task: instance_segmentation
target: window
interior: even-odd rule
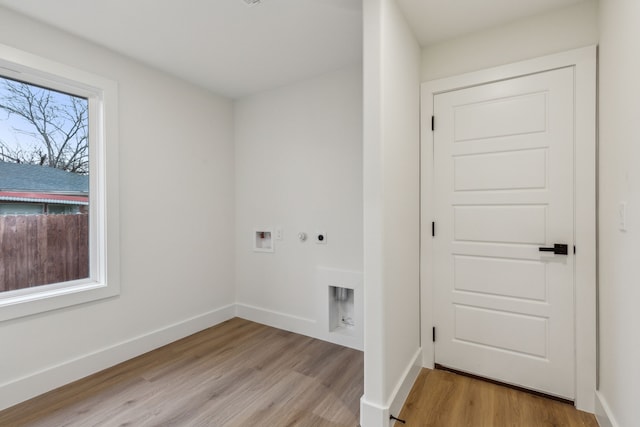
[[[0,321],[113,296],[119,294],[118,267],[117,168],[117,85],[110,80],[7,47],[0,45],[0,264]]]
[[[0,76],[0,203],[6,207],[0,210],[0,258],[4,267],[0,270],[0,293],[89,278],[89,226],[88,222],[89,182],[90,176],[88,99]],[[17,207],[16,200],[21,202]]]

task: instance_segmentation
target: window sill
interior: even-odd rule
[[[108,286],[104,283],[86,280],[80,280],[58,284],[41,286],[34,288],[6,292],[0,295],[0,322],[67,307],[116,296],[119,294],[119,286],[112,284]]]

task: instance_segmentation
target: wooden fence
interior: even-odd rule
[[[85,278],[89,276],[88,227],[88,214],[61,214],[59,215],[18,215],[0,216],[0,292]]]

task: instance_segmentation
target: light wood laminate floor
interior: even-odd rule
[[[359,400],[363,393],[363,356],[361,352],[236,318],[1,412],[0,426],[60,427],[65,426],[257,426],[282,427],[289,426],[320,427],[357,426],[359,419]],[[565,404],[501,386],[444,371],[423,369],[420,374],[399,416],[408,422],[404,426],[461,427],[598,427],[594,417]]]
[[[48,427],[77,426],[288,426],[357,426],[359,419],[359,400],[363,393],[363,356],[361,352],[236,318],[1,412],[0,426],[44,426]]]
[[[442,370],[422,370],[407,399],[399,417],[407,422],[403,426],[438,427],[598,427],[594,415],[577,410],[571,405],[491,383]],[[403,427],[402,423],[396,423],[396,427]]]

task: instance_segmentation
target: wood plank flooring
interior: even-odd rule
[[[0,426],[60,427],[65,426],[184,426],[355,427],[359,421],[359,400],[363,393],[363,353],[347,348],[236,318],[1,412]],[[508,388],[444,371],[423,369],[420,374],[399,416],[408,422],[403,426],[443,427],[598,427],[593,415],[578,411],[569,405]]]
[[[359,421],[359,400],[363,393],[363,356],[361,352],[236,318],[1,412],[0,426],[25,426],[42,427],[83,426],[315,426],[320,427],[357,426]]]
[[[406,424],[396,423],[396,427],[409,426],[434,427],[598,427],[595,417],[591,414],[579,411],[570,405],[524,392],[446,371],[423,369],[420,374],[411,391],[399,416]]]

